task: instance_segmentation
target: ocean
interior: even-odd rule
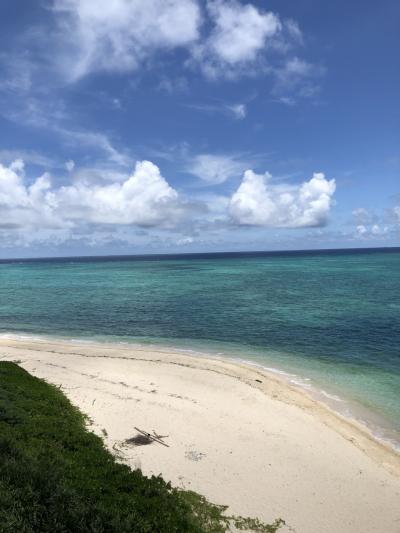
[[[78,340],[155,345],[181,350],[200,356],[210,354],[217,357],[229,357],[267,368],[293,383],[304,388],[337,411],[366,423],[376,436],[400,448],[400,249],[338,250],[299,252],[261,252],[151,256],[93,257],[0,261],[0,335],[59,338],[73,342]]]

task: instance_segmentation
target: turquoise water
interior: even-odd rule
[[[188,256],[93,258],[0,262],[0,334],[39,335],[65,338],[154,344],[240,358],[285,372],[286,378],[314,390],[334,408],[367,421],[377,434],[400,443],[400,249],[385,250],[286,253],[212,254]]]

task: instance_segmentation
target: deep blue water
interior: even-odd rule
[[[338,396],[348,401],[335,403],[345,411],[349,408],[366,415],[375,424],[400,436],[400,249],[303,252],[185,255],[0,261],[0,332],[7,334],[49,335],[59,337],[154,343],[243,358],[295,374],[302,384],[324,390],[329,397]]]

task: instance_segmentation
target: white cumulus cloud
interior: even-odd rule
[[[30,183],[26,183],[23,162],[17,160],[8,167],[0,165],[0,228],[69,228],[78,226],[82,223],[125,225],[134,225],[147,227],[158,226],[171,227],[178,221],[185,211],[185,205],[174,188],[170,186],[161,174],[157,166],[148,161],[138,162],[132,175],[123,181],[111,183],[107,182],[93,183],[82,178],[69,185],[54,187],[47,173]]]
[[[316,227],[325,225],[331,208],[336,187],[335,180],[327,180],[323,173],[315,173],[311,179],[298,186],[284,185],[275,185],[270,182],[272,177],[269,173],[257,174],[251,170],[247,170],[239,187],[230,199],[229,211],[232,218],[237,224],[244,225],[264,226],[290,228]]]
[[[63,223],[56,212],[57,205],[57,201],[51,190],[50,176],[46,173],[39,177],[31,185],[26,185],[24,181],[25,176],[24,169],[24,165],[22,160],[16,160],[8,168],[0,164],[0,228],[16,228],[30,226],[60,227]]]
[[[386,237],[389,232],[389,226],[383,226],[378,224],[374,224],[370,226],[367,226],[363,224],[359,224],[356,228],[356,235],[361,238],[369,239],[375,237]]]
[[[246,69],[257,60],[268,44],[282,29],[282,25],[278,16],[273,13],[261,10],[251,4],[243,4],[235,0],[208,0],[207,5],[207,11],[213,25],[213,29],[208,37],[194,49],[194,56],[207,76],[216,77],[222,74],[227,75],[234,75]]]
[[[183,206],[180,201],[178,194],[167,182],[162,176],[158,167],[149,161],[137,162],[134,173],[126,180],[121,183],[101,184],[86,184],[85,182],[63,187],[57,193],[63,211],[72,219],[83,220],[95,223],[118,224],[131,224],[143,226],[171,225],[178,220],[183,211]]]

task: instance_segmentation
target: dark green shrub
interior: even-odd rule
[[[227,531],[233,522],[239,529],[274,533],[283,522],[279,521],[269,527],[256,520],[224,516],[226,508],[209,503],[205,498],[193,492],[173,488],[160,477],[147,478],[138,471],[131,471],[128,466],[119,464],[104,447],[101,438],[86,430],[84,417],[68,400],[58,388],[32,376],[14,363],[0,361],[0,533],[172,533],[177,532],[198,533],[202,532],[219,533]]]

